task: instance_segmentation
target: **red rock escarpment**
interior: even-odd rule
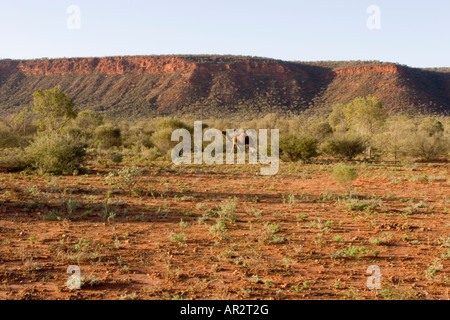
[[[20,61],[17,68],[27,76],[63,76],[71,74],[95,74],[112,75],[135,74],[146,74],[173,73],[182,70],[194,70],[195,64],[176,57],[166,57],[162,58],[152,57],[108,57],[106,58],[78,58],[64,59],[42,60],[34,60]]]
[[[422,105],[427,110],[435,112],[450,112],[450,74],[444,70],[422,70],[394,64],[370,62],[301,63],[251,57],[218,56],[127,56],[123,57],[51,59],[29,60],[0,60],[0,113],[10,113],[31,102],[33,91],[59,86],[73,98],[79,109],[89,108],[115,115],[178,114],[195,113],[201,105],[202,115],[221,116],[228,111],[242,113],[297,112],[318,104],[332,105],[337,102],[346,103],[356,97],[371,94],[382,99],[386,107],[391,110],[415,109]]]

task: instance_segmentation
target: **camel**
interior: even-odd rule
[[[242,132],[242,133],[238,135],[233,137],[233,147],[231,151],[230,149],[230,153],[233,153],[235,149],[235,146],[238,151],[241,151],[239,147],[243,145],[245,149],[245,147],[250,145],[250,138],[244,133],[246,132]],[[226,131],[222,131],[222,133],[225,137],[227,141],[229,138]]]

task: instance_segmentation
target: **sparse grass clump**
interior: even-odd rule
[[[373,211],[373,210],[382,206],[383,202],[381,199],[377,199],[373,198],[375,199],[349,199],[349,201],[343,205],[346,210],[353,211]]]
[[[332,259],[341,258],[351,258],[358,259],[363,256],[367,255],[368,251],[365,247],[361,246],[349,246],[348,248],[342,249],[335,252],[331,254]]]
[[[58,210],[54,209],[52,210],[50,210],[42,216],[42,219],[45,221],[60,221],[63,219],[64,215],[63,213]]]
[[[223,240],[227,238],[226,233],[226,229],[227,225],[225,221],[221,220],[218,220],[215,225],[214,225],[210,227],[209,232],[212,236],[221,240]]]
[[[425,273],[426,278],[429,279],[433,279],[435,275],[437,272],[442,270],[443,269],[443,265],[440,259],[438,258],[436,258],[433,262],[427,269]]]
[[[110,185],[118,189],[124,189],[130,191],[135,187],[143,173],[139,167],[135,166],[125,166],[120,170],[116,172],[110,172],[106,178],[105,177],[105,182]]]
[[[267,221],[264,225],[264,229],[262,233],[261,234],[261,240],[264,241],[269,241],[275,244],[278,244],[283,243],[287,240],[285,238],[277,234],[281,231],[281,226],[278,224]]]
[[[235,215],[234,214],[236,210],[236,200],[234,199],[230,199],[225,201],[220,205],[220,209],[218,211],[218,216],[221,218],[225,218],[231,221],[235,222],[237,219]]]
[[[395,240],[395,238],[393,234],[387,233],[383,233],[382,237],[380,238],[375,238],[370,241],[372,243],[370,244],[379,245],[387,245],[392,244]]]
[[[176,243],[180,248],[184,247],[185,237],[186,239],[186,237],[184,233],[179,233],[175,234],[172,234],[170,237],[170,239],[171,241]]]

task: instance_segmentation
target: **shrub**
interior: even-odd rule
[[[156,125],[155,123],[156,130],[166,129],[168,128],[172,129],[172,131],[176,129],[186,129],[191,132],[193,131],[193,128],[186,124],[182,121],[174,118],[164,117],[166,118],[162,118],[156,119]]]
[[[154,122],[155,132],[151,135],[150,142],[149,146],[155,146],[158,150],[161,155],[167,155],[170,159],[170,150],[179,142],[172,142],[171,140],[172,132],[177,129],[185,129],[192,133],[193,132],[193,128],[181,121],[177,119],[171,118],[159,118],[152,121]]]
[[[334,179],[339,183],[349,192],[353,182],[358,176],[358,174],[355,168],[341,163],[334,165],[332,174]]]
[[[99,126],[103,124],[103,120],[102,116],[91,110],[86,110],[79,113],[75,121],[77,125],[78,126],[83,128],[87,131],[92,132]]]
[[[110,160],[114,163],[118,163],[117,164],[122,162],[123,160],[123,155],[115,153],[110,156]]]
[[[320,142],[324,141],[328,138],[333,134],[333,130],[331,126],[328,122],[329,121],[320,121],[311,124],[307,124],[307,126],[305,129],[309,134],[311,136],[317,138]]]
[[[24,142],[20,137],[7,127],[3,125],[0,122],[0,149],[10,148],[14,148],[23,146]]]
[[[84,129],[84,128],[73,126],[68,126],[63,129],[62,130],[61,132],[75,139],[81,139],[86,140],[86,132]]]
[[[172,134],[173,130],[172,128],[165,128],[157,131],[151,136],[151,141],[161,154],[165,155],[169,153],[172,148],[172,147],[176,145],[176,142],[172,142],[171,139]]]
[[[147,158],[146,159],[151,161],[154,160],[158,159],[161,156],[157,148],[155,147],[153,147],[149,149],[144,149],[142,152],[143,157]]]
[[[362,154],[365,149],[365,145],[363,139],[360,137],[354,136],[354,137],[346,135],[348,136],[334,137],[323,144],[321,149],[325,153],[339,159],[344,159],[351,160],[358,155]]]
[[[121,169],[118,173],[119,177],[121,178],[121,182],[124,188],[127,188],[131,190],[137,183],[140,177],[142,176],[143,172],[137,166],[133,166],[131,167],[125,167]]]
[[[25,150],[27,156],[32,167],[46,173],[65,174],[72,174],[81,167],[84,163],[86,152],[86,146],[78,140],[72,137],[53,132],[39,134],[34,140]]]
[[[24,149],[15,148],[13,149],[6,149],[1,151],[0,160],[0,171],[10,172],[21,171],[25,169],[29,166],[29,162],[23,150]]]
[[[280,142],[280,146],[281,156],[283,160],[288,161],[297,161],[301,160],[305,162],[309,161],[310,159],[319,155],[317,151],[318,147],[318,143],[317,139],[311,137],[303,136],[297,136],[292,134],[290,135],[286,135],[281,137]]]
[[[411,136],[411,137],[408,141],[408,150],[407,154],[411,156],[420,158],[420,159],[425,161],[436,160],[441,156],[446,155],[450,148],[449,147],[450,142],[448,138],[441,133],[437,133],[430,136],[426,131],[420,131]]]
[[[99,147],[102,148],[107,149],[120,146],[122,143],[121,135],[121,131],[119,128],[111,126],[112,125],[103,125],[105,126],[101,126],[96,129],[94,135]]]
[[[125,132],[123,132],[122,137],[123,146],[132,149],[139,150],[143,147],[152,149],[153,145],[151,141],[151,137],[154,132],[152,130],[146,129],[139,127],[134,127],[129,130]]]

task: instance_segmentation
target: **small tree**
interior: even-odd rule
[[[335,106],[334,104],[332,111],[328,117],[328,123],[334,132],[341,133],[345,133],[348,129],[348,123],[347,123],[345,114],[343,110],[344,106],[341,104],[336,104]]]
[[[402,156],[408,153],[410,147],[408,144],[408,140],[415,131],[415,125],[413,121],[408,116],[402,115],[400,116],[390,117],[386,123],[384,131],[376,135],[373,140],[375,147],[383,154],[387,156],[392,156],[396,163],[401,155]]]
[[[345,116],[347,122],[351,130],[363,137],[367,145],[367,153],[370,158],[372,155],[372,145],[371,140],[375,133],[379,132],[382,128],[388,116],[388,114],[381,101],[370,95],[365,98],[356,98],[350,103],[344,106],[342,110]]]
[[[38,128],[33,122],[35,116],[29,107],[24,107],[19,113],[11,116],[10,121],[10,125],[14,132],[22,137],[29,136],[36,133]]]
[[[424,132],[428,134],[429,136],[433,136],[438,135],[444,133],[444,127],[441,121],[438,120],[431,117],[427,117],[420,122],[418,129],[418,131]]]
[[[74,102],[66,94],[61,91],[59,87],[55,87],[55,88],[43,91],[39,90],[33,94],[33,106],[32,111],[40,117],[39,122],[40,128],[44,130],[57,131],[61,130],[71,119],[75,119],[77,115],[74,109]]]

